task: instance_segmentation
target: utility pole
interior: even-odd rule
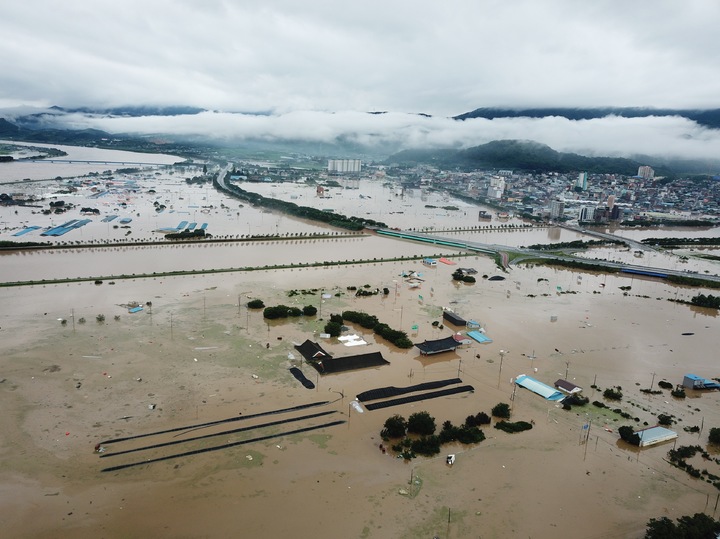
[[[170,324],[171,340],[173,340],[173,314],[171,311],[170,316]]]
[[[592,422],[592,420],[588,421],[588,426],[586,436],[584,454],[583,460],[585,461],[587,453],[587,448],[589,440],[590,430]]]
[[[461,370],[462,359],[460,359],[459,362],[457,374],[457,378],[459,378]]]
[[[651,392],[654,384],[654,381],[656,374],[654,371],[652,374],[652,378],[650,388]]]
[[[504,350],[500,350],[500,361],[498,379],[498,389],[500,386],[500,384],[502,367],[504,356],[507,352]]]
[[[565,376],[565,380],[567,380],[568,376],[570,360],[566,361],[566,367]]]
[[[451,511],[449,507],[448,510],[448,518],[447,525],[446,538],[449,538],[450,520],[451,518]]]

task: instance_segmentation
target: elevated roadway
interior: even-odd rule
[[[406,240],[415,241],[446,247],[454,248],[469,252],[477,252],[485,254],[501,256],[505,266],[507,267],[507,252],[516,255],[516,262],[519,261],[517,257],[530,259],[561,260],[571,262],[579,262],[586,265],[597,266],[599,272],[606,268],[614,268],[623,273],[661,278],[665,278],[671,275],[679,277],[689,277],[705,281],[720,282],[720,276],[694,273],[690,273],[686,271],[620,263],[603,260],[582,259],[573,256],[523,248],[453,239],[425,233],[398,230],[376,229],[375,232],[379,235]]]

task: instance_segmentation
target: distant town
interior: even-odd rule
[[[329,159],[326,170],[315,172],[293,167],[271,166],[235,166],[230,179],[254,182],[302,182],[318,184],[318,196],[323,196],[323,185],[358,189],[365,180],[385,181],[402,189],[419,188],[445,191],[459,198],[484,204],[496,209],[500,217],[512,216],[546,222],[567,222],[587,225],[617,223],[638,226],[648,224],[711,226],[720,218],[720,175],[668,180],[657,176],[651,166],[640,166],[635,176],[581,172],[575,173],[533,173],[511,170],[450,171],[427,165],[406,166],[386,164],[366,164],[357,159]],[[487,213],[479,216],[491,219],[491,214]]]

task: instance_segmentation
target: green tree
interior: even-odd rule
[[[438,436],[424,436],[412,441],[411,448],[412,452],[426,456],[432,456],[440,453],[440,440]]]
[[[314,316],[316,315],[318,310],[315,306],[309,305],[305,306],[302,310],[303,311],[303,315],[308,316]]]
[[[332,337],[336,337],[340,336],[342,329],[342,325],[336,322],[331,321],[326,324],[324,328],[324,332],[328,334]]]
[[[261,309],[265,307],[265,306],[264,302],[260,299],[253,299],[247,303],[247,308],[252,309]]]
[[[381,432],[381,436],[383,439],[390,438],[401,438],[405,436],[407,428],[407,422],[404,417],[397,414],[392,416],[385,421],[383,430]]]
[[[268,319],[272,319],[287,318],[290,308],[284,305],[279,305],[272,307],[266,307],[263,312],[264,318]]]
[[[633,445],[639,446],[640,442],[640,438],[638,434],[634,432],[633,427],[629,426],[621,426],[618,430],[619,435],[624,441]]]
[[[658,519],[650,519],[646,528],[645,539],[714,539],[720,530],[720,523],[712,518],[702,513],[697,513],[692,516],[682,516],[678,518],[676,524],[666,517],[662,517]]]
[[[510,406],[506,403],[499,403],[493,407],[491,411],[492,416],[505,419],[510,417]]]
[[[716,445],[720,445],[720,428],[711,428],[709,432],[709,438],[708,440],[710,444]]]
[[[424,436],[429,436],[435,433],[436,428],[435,419],[426,411],[412,413],[408,419],[407,428],[408,432]]]

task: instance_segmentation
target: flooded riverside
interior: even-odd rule
[[[0,367],[0,490],[0,517],[7,536],[32,538],[286,536],[324,538],[350,537],[553,538],[566,531],[580,538],[642,537],[648,519],[713,512],[717,488],[670,465],[665,460],[673,442],[639,450],[618,440],[617,427],[655,425],[659,414],[673,415],[679,445],[707,445],[707,430],[720,426],[720,392],[690,391],[685,399],[639,391],[665,381],[678,385],[686,373],[717,377],[717,310],[693,308],[670,301],[713,291],[673,286],[658,280],[521,265],[501,273],[489,257],[449,257],[456,265],[423,266],[420,260],[121,280],[114,285],[81,283],[0,288],[0,328],[4,344]],[[437,247],[363,235],[359,237],[192,245],[111,247],[14,253],[0,257],[3,282],[24,275],[61,275],[157,271],[167,267],[236,267],[310,260],[345,260],[437,254]],[[429,411],[439,428],[446,419],[455,425],[502,402],[512,405],[511,421],[533,422],[532,430],[511,435],[486,425],[486,439],[477,445],[450,444],[436,458],[420,457],[406,462],[379,448],[383,424],[390,415]],[[444,306],[480,324],[492,342],[464,344],[454,351],[423,357],[416,348],[398,349],[369,330],[347,323],[368,344],[353,348],[321,335],[330,316],[350,309],[371,314],[392,328],[405,331],[414,343],[468,332],[441,319]],[[360,413],[350,403],[361,391],[390,386],[403,387],[458,377],[475,391]],[[223,221],[254,216],[265,234],[329,229],[244,207],[209,190],[186,187],[162,171],[193,205],[209,195],[219,212],[207,228],[221,229]],[[304,362],[292,343],[317,342],[334,357],[379,351],[389,365],[322,376]],[[610,407],[574,406],[570,411],[512,383],[522,373],[550,385],[562,377],[583,388],[583,394]],[[488,231],[487,243],[571,241],[576,233],[550,227],[523,231]],[[333,412],[325,418],[301,419],[312,412],[288,412],[240,422],[256,430],[227,434],[234,426],[197,428],[202,424],[325,401],[316,410]],[[246,303],[259,298],[267,305],[316,306],[317,315],[269,321]],[[246,441],[266,435],[278,436],[216,451],[150,462],[187,451]],[[108,440],[184,427],[164,437],[101,445]],[[457,283],[450,276],[459,266],[477,270],[475,284]],[[298,367],[316,387],[306,390],[288,371]],[[720,477],[720,464],[698,458],[694,465]],[[143,214],[153,194],[141,193],[131,211]],[[343,424],[290,435],[282,433],[337,420]],[[152,227],[132,221],[133,237],[152,236]],[[603,389],[621,386],[621,402],[604,400]],[[157,441],[182,443],[124,454],[120,450],[148,447]],[[390,292],[359,298],[351,288],[365,288]],[[299,421],[265,428],[258,425],[287,418]],[[191,443],[190,437],[213,433],[221,436]],[[109,472],[103,469],[133,462],[140,465]],[[3,221],[16,219],[7,208],[0,208]],[[420,273],[419,285],[406,278],[411,270]],[[457,454],[455,465],[445,464],[446,453]],[[623,420],[614,407],[639,419]],[[144,310],[130,314],[128,305],[138,303]],[[28,211],[23,220],[46,218]],[[505,276],[495,282],[482,276]]]
[[[8,163],[2,163],[0,170],[0,183],[15,182],[26,180],[40,180],[61,177],[65,178],[82,176],[91,173],[130,167],[138,163],[164,165],[168,165],[184,161],[182,157],[160,154],[151,154],[118,150],[109,150],[89,147],[20,142],[0,140],[0,143],[19,147],[56,149],[68,154],[52,158],[54,162],[49,163],[42,160],[34,161],[28,158],[34,157],[32,150],[19,151],[16,156],[18,160]]]
[[[153,246],[112,246],[87,249],[38,250],[0,253],[0,279],[4,282],[83,277],[98,277],[183,271],[308,264],[325,261],[340,262],[358,260],[362,258],[383,258],[427,256],[428,252],[438,255],[452,254],[452,250],[436,248],[429,252],[427,246],[366,235],[354,237],[302,240],[280,240],[224,243],[196,243]],[[461,264],[465,257],[460,257]]]

